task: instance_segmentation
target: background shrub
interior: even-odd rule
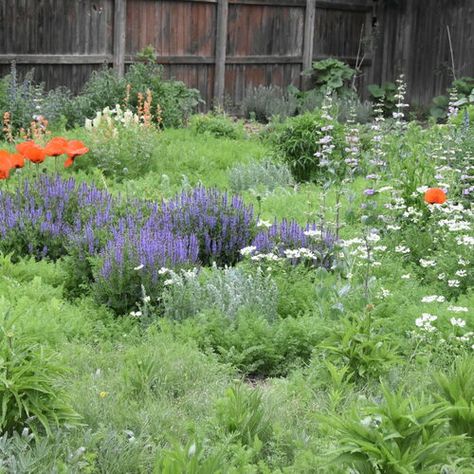
[[[276,116],[283,120],[295,114],[297,107],[297,99],[289,90],[285,91],[277,86],[259,86],[252,89],[248,90],[242,102],[241,108],[244,117],[256,120],[262,123],[268,123],[272,118]]]
[[[173,283],[166,288],[162,295],[163,311],[164,316],[176,320],[182,320],[190,317],[194,317],[200,313],[209,310],[216,310],[231,319],[235,319],[240,311],[253,311],[271,321],[277,318],[278,294],[276,285],[270,276],[266,275],[259,269],[254,272],[248,272],[241,268],[220,268],[214,267],[207,271],[203,271],[199,276],[194,272],[185,272],[172,276]]]
[[[229,184],[233,192],[240,192],[250,190],[259,190],[272,191],[279,187],[287,187],[293,185],[294,181],[291,173],[288,167],[284,164],[278,163],[269,159],[265,159],[261,161],[253,161],[249,163],[245,163],[236,165],[229,171]]]
[[[194,115],[190,121],[190,125],[195,134],[207,134],[219,138],[238,139],[244,137],[244,130],[242,124],[231,119],[224,114],[216,112],[206,114]]]
[[[325,168],[319,166],[320,159],[314,154],[321,151],[320,140],[328,134],[321,128],[329,126],[333,127],[329,133],[332,137],[332,143],[335,147],[330,158],[343,166],[344,140],[343,128],[335,119],[329,120],[324,118],[322,112],[308,113],[289,119],[283,124],[277,127],[271,137],[277,157],[287,163],[291,170],[294,177],[297,181],[322,180],[326,174]]]

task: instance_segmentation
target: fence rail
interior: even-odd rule
[[[313,60],[336,57],[352,65],[363,56],[359,85],[361,91],[368,83],[394,79],[399,72],[405,72],[408,80],[410,100],[426,104],[432,96],[443,92],[451,79],[449,50],[446,38],[446,25],[451,27],[456,64],[459,75],[474,75],[474,2],[470,0],[103,0],[1,0],[0,5],[0,75],[8,72],[9,64],[15,60],[20,73],[35,66],[36,79],[46,82],[47,87],[66,85],[77,93],[93,70],[104,64],[112,65],[121,75],[135,59],[138,51],[151,44],[155,49],[168,77],[174,77],[199,90],[209,107],[216,103],[238,104],[246,94],[248,88],[259,84],[308,88],[311,82],[301,73],[310,67]]]

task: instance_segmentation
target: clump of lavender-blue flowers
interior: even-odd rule
[[[334,234],[322,228],[318,228],[315,224],[309,224],[302,228],[295,220],[290,221],[283,220],[279,223],[276,221],[268,228],[258,233],[255,237],[251,245],[252,251],[255,255],[253,259],[258,260],[259,255],[263,258],[267,255],[273,255],[279,258],[284,258],[290,260],[294,265],[300,262],[304,259],[311,261],[314,266],[322,266],[328,269],[332,266],[334,245],[336,240]]]

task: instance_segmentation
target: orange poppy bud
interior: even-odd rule
[[[424,196],[424,200],[429,204],[443,204],[447,199],[446,194],[442,189],[438,188],[430,188],[425,192]]]

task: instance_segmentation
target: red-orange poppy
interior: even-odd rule
[[[12,167],[12,164],[10,159],[10,155],[7,151],[3,150],[0,150],[0,179],[7,179],[9,176],[10,171]]]
[[[443,204],[447,199],[446,193],[443,190],[439,188],[430,188],[425,192],[424,196],[424,200],[429,204]]]
[[[10,156],[10,160],[12,165],[12,167],[19,169],[17,168],[23,168],[25,163],[24,161],[24,157],[22,155],[18,154],[11,154]]]
[[[25,156],[24,151],[30,147],[31,146],[36,144],[33,140],[30,140],[23,142],[16,145],[16,148],[19,153],[23,156]]]
[[[80,156],[88,152],[89,150],[82,141],[78,140],[70,140],[67,145],[66,152],[68,156],[64,163],[65,168],[72,166],[76,157]]]
[[[23,151],[23,156],[32,162],[36,164],[42,163],[45,160],[46,156],[45,149],[36,144],[31,144],[30,146],[26,147]]]
[[[0,180],[8,179],[9,177],[10,168],[3,167],[3,165],[0,165]]]
[[[66,149],[68,145],[68,141],[64,138],[60,137],[55,137],[49,141],[46,145],[44,149],[47,156],[51,156],[55,157],[66,153]]]

